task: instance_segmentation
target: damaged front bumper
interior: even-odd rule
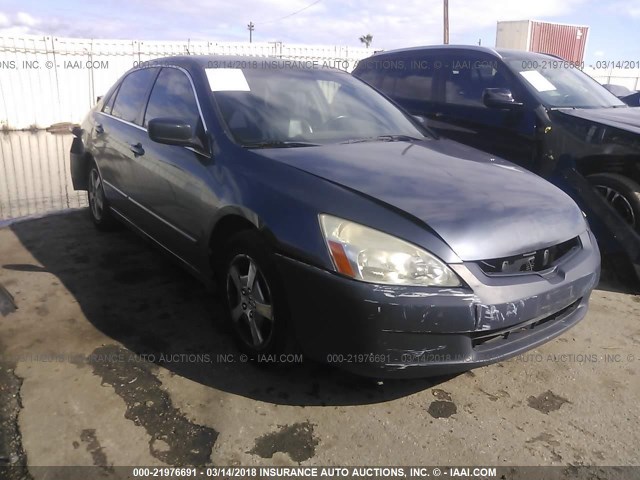
[[[580,237],[583,248],[546,272],[490,276],[472,263],[450,265],[468,286],[461,288],[414,287],[379,285],[352,280],[279,255],[278,265],[285,283],[295,334],[305,355],[359,374],[374,377],[423,377],[456,373],[510,358],[554,338],[581,320],[586,314],[589,297],[600,276],[600,255],[592,234],[586,231]]]

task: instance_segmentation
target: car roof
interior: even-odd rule
[[[269,56],[227,55],[180,55],[153,59],[145,62],[141,62],[141,66],[174,66],[181,67],[188,70],[198,70],[206,68],[255,68],[259,69],[294,68],[304,70],[311,70],[321,68],[338,72],[347,73],[339,69],[324,65],[322,61],[306,59],[288,59]]]
[[[449,50],[454,51],[480,52],[504,59],[524,59],[545,57],[560,58],[553,55],[541,53],[518,50],[497,48],[474,45],[457,45],[448,44],[444,45],[439,45],[421,46],[398,49],[387,51],[375,52],[374,57],[388,55],[392,56],[397,54],[441,51],[445,51]]]

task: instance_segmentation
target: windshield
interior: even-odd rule
[[[577,68],[562,60],[557,60],[546,57],[532,57],[530,58],[504,59],[508,66],[529,85],[538,98],[545,106],[553,108],[601,108],[624,107],[627,106],[597,82]]]
[[[250,148],[300,147],[368,139],[387,141],[395,139],[425,139],[425,132],[417,126],[400,110],[369,86],[345,73],[318,69],[221,69],[207,69],[207,74],[215,99],[226,125],[237,143]]]

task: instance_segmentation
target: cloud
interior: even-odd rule
[[[399,5],[390,3],[385,0],[350,1],[345,4],[337,0],[325,0],[325,11],[333,12],[333,16],[309,11],[273,25],[256,23],[256,35],[260,35],[261,28],[268,37],[277,35],[293,39],[297,42],[303,41],[305,37],[313,39],[315,43],[340,43],[353,44],[361,34],[371,33],[374,37],[373,46],[377,48],[391,48],[401,46],[440,43],[442,38],[442,28],[443,9],[441,0],[409,0]],[[554,0],[540,0],[530,5],[506,0],[460,0],[449,4],[450,30],[452,40],[495,27],[498,20],[540,19],[551,18],[571,12],[583,0],[565,0],[561,3]]]
[[[23,26],[31,28],[35,27],[40,21],[36,19],[29,14],[24,12],[18,12],[14,18],[14,23],[18,26]]]
[[[633,18],[640,18],[640,0],[623,0],[621,1],[614,1],[608,4],[608,10],[613,13],[623,14],[621,15],[627,15]]]
[[[49,36],[60,36],[86,38],[98,37],[107,38],[111,36],[120,36],[127,31],[127,22],[102,21],[97,28],[95,24],[88,24],[70,17],[62,18],[57,15],[36,16],[26,12],[6,13],[0,12],[0,35],[8,35],[15,36],[26,35]]]
[[[32,34],[45,35],[138,39],[233,41],[247,41],[249,36],[246,27],[250,20],[255,24],[254,41],[263,42],[281,41],[287,43],[361,46],[358,37],[369,33],[373,35],[373,49],[437,43],[442,42],[442,0],[408,0],[400,5],[383,0],[323,0],[309,7],[313,0],[293,0],[289,2],[278,0],[242,0],[234,2],[219,0],[192,0],[188,2],[177,2],[173,0],[140,0],[136,1],[114,0],[106,11],[84,7],[66,10],[54,6],[40,7],[47,10],[38,14],[20,12],[0,16],[0,34],[10,29]],[[450,29],[452,42],[494,29],[497,20],[549,19],[575,11],[584,0],[541,0],[528,4],[511,0],[457,0],[450,3]]]
[[[568,14],[575,10],[584,0],[564,0],[560,3],[556,0],[539,0],[525,4],[523,2],[480,0],[478,1],[470,1],[456,2],[452,9],[450,3],[450,15],[453,27],[457,21],[462,29],[469,30],[478,27],[495,26],[497,21],[520,20],[543,20]]]
[[[0,11],[0,33],[7,34],[7,33],[16,34],[30,34],[39,33],[37,27],[39,20],[38,20],[26,12],[18,12],[14,14],[7,14]]]
[[[616,9],[621,10],[625,12],[632,17],[636,18],[640,18],[640,0],[630,0],[626,1],[618,2],[614,4]]]
[[[189,5],[191,11],[200,12],[208,10],[216,12],[215,18],[231,19],[238,18],[238,24],[228,23],[229,29],[225,31],[212,25],[211,32],[215,35],[232,34],[236,40],[244,40],[249,37],[244,25],[251,19],[255,24],[254,39],[261,41],[280,41],[293,43],[361,45],[357,38],[370,32],[374,37],[373,46],[377,48],[391,48],[399,46],[440,43],[442,38],[442,0],[409,0],[399,5],[383,0],[325,0],[298,14],[285,18],[281,17],[304,6],[308,1],[286,4],[277,0],[260,0],[252,4],[250,9],[240,3],[213,6],[209,0],[192,0]],[[457,37],[495,27],[497,20],[532,19],[545,19],[569,13],[583,0],[567,0],[560,2],[553,0],[540,0],[529,6],[509,0],[460,0],[450,3],[450,25],[452,41]],[[175,9],[176,15],[183,6],[167,0],[160,3],[168,11]]]

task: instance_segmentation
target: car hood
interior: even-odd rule
[[[620,108],[572,109],[558,109],[557,111],[566,115],[586,120],[640,134],[640,109],[629,107],[620,107]]]
[[[471,148],[448,140],[441,139],[418,142],[370,142],[285,149],[264,149],[255,152],[379,200],[403,211],[425,223],[439,235],[461,259],[466,261],[496,258],[523,253],[560,243],[578,235],[585,230],[586,224],[578,207],[565,193],[541,178],[508,162],[497,159]]]

